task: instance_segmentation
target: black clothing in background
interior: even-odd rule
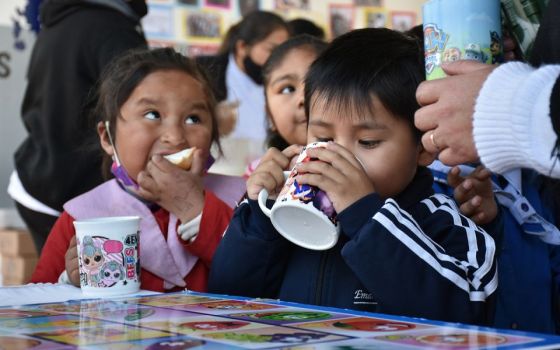
[[[68,200],[102,183],[101,168],[102,151],[99,146],[91,147],[97,137],[95,123],[89,122],[89,110],[93,107],[92,90],[100,76],[103,69],[114,57],[131,48],[147,46],[139,20],[140,16],[125,0],[46,0],[41,7],[41,28],[34,46],[27,73],[28,83],[22,105],[21,114],[28,136],[15,152],[15,167],[24,188],[32,197],[55,210],[62,211],[62,205]],[[47,237],[40,237],[32,231],[39,252]],[[48,232],[51,228],[46,226],[44,231]]]

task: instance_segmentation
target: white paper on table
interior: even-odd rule
[[[42,303],[63,302],[71,300],[88,299],[92,298],[83,295],[80,288],[67,284],[62,284],[40,283],[38,284],[30,284],[18,286],[0,287],[0,307]],[[132,295],[140,295],[161,294],[153,291],[141,291]]]

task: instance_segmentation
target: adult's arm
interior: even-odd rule
[[[558,138],[558,114],[554,114],[560,98],[560,65],[547,65],[536,69],[524,63],[512,62],[499,67],[490,74],[484,83],[476,102],[473,118],[473,135],[475,146],[482,163],[494,172],[502,173],[515,168],[531,168],[545,175],[560,178],[560,165],[556,145]],[[556,128],[552,125],[555,120]]]

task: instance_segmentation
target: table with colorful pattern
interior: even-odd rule
[[[90,299],[51,303],[24,305],[0,308],[0,349],[32,349],[36,350],[59,349],[148,349],[152,350],[215,349],[379,349],[556,349],[560,348],[560,336],[502,330],[411,318],[305,305],[265,299],[255,299],[189,292],[103,299]]]

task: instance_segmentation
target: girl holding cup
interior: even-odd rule
[[[264,89],[267,115],[267,148],[274,147],[278,149],[284,149],[291,145],[305,145],[307,136],[307,120],[304,109],[304,79],[310,65],[327,46],[325,42],[309,35],[300,35],[289,39],[275,48],[264,65],[263,72]],[[258,159],[249,164],[244,175],[247,179],[254,170],[261,159]]]
[[[54,226],[32,277],[32,282],[64,282],[79,285],[78,257],[73,221],[99,217],[118,216],[140,216],[139,246],[142,290],[171,291],[187,288],[205,292],[209,267],[214,251],[231,217],[231,208],[203,187],[203,179],[208,163],[212,143],[218,143],[218,132],[214,113],[215,101],[206,76],[194,62],[170,49],[131,51],[113,62],[104,73],[99,90],[99,101],[95,111],[98,122],[97,129],[101,145],[106,154],[105,169],[108,173],[109,165],[115,178],[66,203],[64,212]],[[163,158],[186,148],[195,148],[192,166],[187,170],[182,169]]]

